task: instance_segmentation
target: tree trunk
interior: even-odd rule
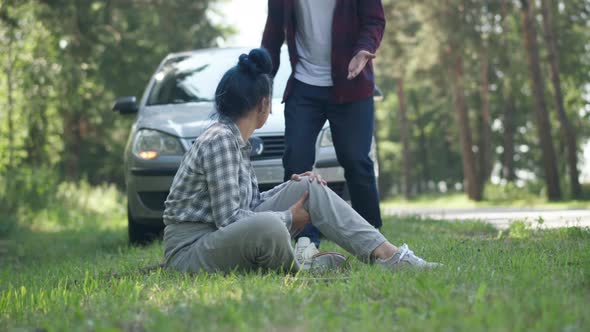
[[[61,113],[63,117],[63,154],[64,174],[66,179],[75,181],[79,180],[81,173],[81,157],[83,132],[85,123],[83,117],[82,110],[84,110],[84,97],[79,92],[80,85],[83,81],[83,75],[78,64],[91,56],[91,49],[92,45],[91,38],[95,38],[89,31],[89,27],[85,19],[85,15],[90,12],[89,7],[90,3],[86,3],[75,6],[73,21],[75,25],[72,31],[75,37],[71,44],[69,50],[65,55],[65,60],[69,66],[66,72],[69,77],[65,78],[66,86],[64,93],[68,102],[63,108]]]
[[[520,0],[521,4],[521,18],[523,29],[523,35],[527,58],[529,73],[529,78],[534,97],[538,136],[541,147],[545,173],[545,179],[547,187],[548,200],[557,200],[561,199],[561,192],[559,184],[559,177],[557,169],[555,152],[552,138],[550,122],[544,97],[543,80],[539,58],[539,52],[536,37],[536,29],[534,25],[534,14],[528,0]]]
[[[420,159],[419,164],[420,164],[422,181],[420,181],[424,183],[424,187],[428,190],[428,182],[432,180],[430,173],[430,165],[428,155],[428,151],[426,139],[425,128],[424,120],[421,112],[418,99],[415,92],[411,91],[410,94],[410,99],[412,106],[413,110],[417,116],[417,124],[419,132],[419,155],[418,153]]]
[[[453,62],[452,74],[453,78],[453,91],[456,116],[458,126],[460,134],[460,139],[462,150],[462,156],[465,190],[469,198],[476,201],[480,201],[482,199],[477,178],[475,159],[472,144],[472,138],[467,106],[464,95],[463,76],[463,59],[461,54],[455,49],[450,49],[451,58]]]
[[[404,78],[398,78],[397,93],[399,106],[398,111],[400,131],[400,135],[402,143],[402,150],[403,158],[402,162],[403,166],[403,192],[406,199],[411,198],[412,192],[411,167],[411,158],[409,142],[409,125],[407,117],[406,102],[405,97],[404,82]]]
[[[14,35],[12,27],[9,31],[9,38],[6,52],[8,60],[8,63],[5,71],[7,83],[7,106],[8,148],[8,154],[9,158],[8,165],[8,169],[11,170],[14,168],[15,145],[14,140],[14,85],[13,87],[14,82],[13,69],[15,61],[13,57]]]
[[[27,119],[27,136],[25,140],[25,148],[27,153],[26,162],[33,167],[39,167],[47,160],[47,156],[45,152],[45,148],[47,140],[47,125],[48,121],[46,111],[46,102],[49,98],[49,94],[46,88],[40,86],[35,89],[27,93],[29,94],[28,101],[29,101]]]
[[[514,140],[515,132],[514,116],[515,110],[514,94],[509,90],[507,100],[504,105],[503,124],[503,151],[502,162],[503,160],[502,174],[503,178],[510,182],[514,182],[516,178],[514,160],[515,144]]]
[[[62,136],[63,142],[62,161],[64,168],[64,175],[66,179],[75,181],[79,179],[80,173],[81,142],[80,127],[80,97],[77,93],[77,89],[81,80],[78,72],[76,68],[68,68],[67,75],[62,79],[65,83],[63,90],[63,96],[68,102],[61,105],[60,113],[62,116],[63,129]],[[71,57],[69,60],[75,63]]]
[[[479,135],[478,146],[478,151],[479,161],[478,176],[479,182],[478,189],[483,192],[484,187],[491,174],[492,162],[492,142],[490,105],[489,94],[489,78],[488,76],[489,58],[487,46],[485,44],[482,46],[480,68],[480,85],[481,111],[478,116]]]
[[[555,30],[552,20],[551,7],[551,0],[541,0],[542,6],[543,24],[545,41],[548,51],[548,58],[550,65],[551,80],[553,85],[555,97],[555,101],[558,114],[558,118],[561,125],[561,132],[566,145],[568,166],[572,198],[579,198],[581,195],[581,188],[579,178],[577,148],[577,140],[575,131],[565,111],[560,79],[559,58],[554,30]]]
[[[63,158],[65,170],[64,171],[66,179],[71,180],[78,180],[80,176],[80,164],[81,146],[80,123],[77,115],[75,111],[67,110],[61,114],[63,114],[63,122],[64,130],[63,134],[64,152]]]
[[[515,182],[516,176],[514,159],[515,147],[515,115],[516,109],[513,89],[512,78],[507,76],[503,81],[503,85],[502,94],[504,98],[503,113],[503,144],[502,167],[502,177],[509,182]],[[502,49],[509,49],[508,38],[509,30],[507,22],[509,11],[509,0],[503,0],[501,5],[502,21],[502,26],[503,36],[501,42]],[[504,59],[503,64],[503,71],[508,75],[513,72],[512,63],[510,55],[505,55],[501,58]]]

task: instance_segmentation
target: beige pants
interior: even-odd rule
[[[336,194],[327,187],[316,182],[310,183],[305,176],[298,182],[292,181],[274,196],[256,208],[256,212],[262,212],[255,216],[241,220],[221,229],[216,229],[214,225],[199,223],[185,223],[169,225],[164,230],[164,247],[167,266],[183,271],[198,272],[202,270],[210,272],[227,272],[235,270],[254,270],[259,269],[296,271],[300,268],[295,261],[291,241],[291,234],[282,221],[273,215],[263,211],[286,211],[308,190],[309,198],[306,204],[313,225],[318,228],[323,235],[363,261],[368,261],[373,250],[386,241],[383,235],[365,220]]]

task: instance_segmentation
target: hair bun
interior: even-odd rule
[[[250,51],[248,55],[244,54],[240,55],[239,59],[238,66],[243,69],[251,75],[255,77],[261,74],[270,74],[272,71],[272,62],[269,54],[266,50],[261,48],[257,48]]]

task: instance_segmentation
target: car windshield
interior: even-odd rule
[[[147,105],[178,104],[196,102],[210,102],[214,100],[216,87],[223,75],[228,69],[237,64],[237,60],[240,54],[247,53],[248,49],[217,49],[206,51],[200,51],[190,55],[180,56],[169,60],[154,76],[154,81],[147,100]],[[290,73],[290,67],[286,50],[282,50],[281,67],[274,80],[273,98],[282,98],[283,93]]]

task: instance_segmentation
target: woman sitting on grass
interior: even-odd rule
[[[247,141],[254,131],[264,125],[271,111],[272,90],[271,63],[269,54],[263,49],[254,49],[248,55],[242,54],[237,65],[227,71],[217,87],[215,101],[219,120],[201,134],[184,157],[172,184],[170,193],[166,201],[164,243],[166,266],[183,271],[206,272],[265,269],[269,270],[296,271],[309,268],[324,270],[337,267],[343,263],[343,256],[336,254],[319,254],[305,262],[295,259],[290,239],[310,222],[320,230],[322,234],[363,261],[372,262],[393,271],[405,266],[424,268],[437,266],[418,257],[405,245],[397,248],[329,188],[321,177],[310,172],[293,176],[291,180],[260,194],[250,159],[251,144]]]

